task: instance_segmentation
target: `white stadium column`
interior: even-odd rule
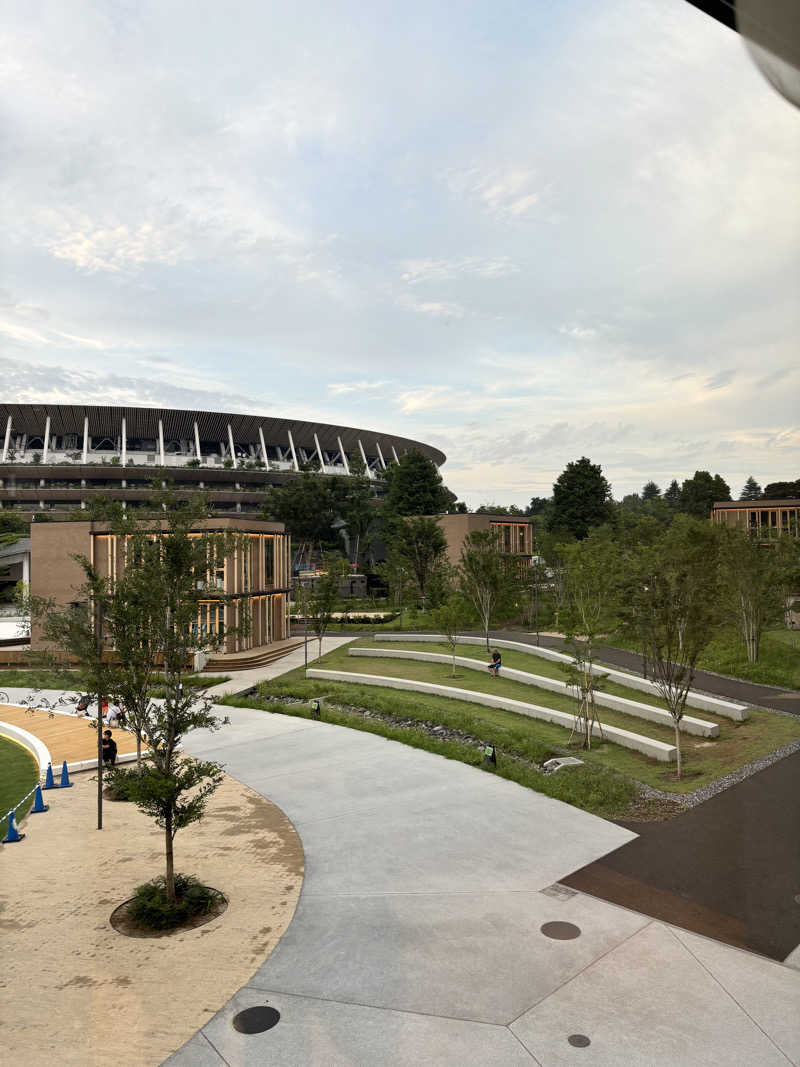
[[[230,446],[230,451],[234,469],[238,467],[237,459],[235,453],[235,448],[233,435],[231,425],[227,424],[229,444]]]
[[[83,463],[86,464],[88,459],[89,433],[88,435],[88,416],[85,416],[84,421],[83,444]]]
[[[47,461],[49,449],[50,431],[51,421],[49,414],[46,419],[46,424],[43,439],[42,463],[46,463]]]
[[[158,437],[159,449],[160,465],[165,467],[164,435],[163,434],[163,423],[161,419],[159,419],[158,426]]]
[[[376,439],[376,447],[378,454],[379,459],[383,470],[386,470],[386,465],[380,445]]]
[[[394,459],[395,463],[399,463],[399,459],[395,448],[393,444],[392,446],[392,452]]]
[[[126,468],[127,458],[127,449],[126,426],[126,421],[124,416],[121,421],[121,466]]]
[[[299,471],[299,464],[297,458],[296,451],[291,430],[287,430],[289,443],[293,461],[295,471]]]
[[[314,432],[314,438],[317,454],[319,459],[321,472],[325,474],[325,466],[323,454],[320,445],[318,435]]]
[[[361,457],[365,467],[366,473],[368,474],[370,473],[364,448],[362,443],[360,439],[358,439],[358,445]]]
[[[202,458],[200,444],[199,434],[197,422],[195,420],[194,425],[194,438],[196,450],[196,459],[202,462]]]
[[[348,459],[342,444],[341,437],[337,437],[337,441],[339,449],[343,464],[345,468],[346,474],[350,475],[350,471]]]
[[[259,426],[259,437],[261,448],[262,453],[262,457],[265,467],[269,468],[269,463],[267,451],[265,443],[265,439],[263,434],[263,430],[261,426]]]
[[[2,458],[4,463],[7,459],[10,441],[12,425],[12,417],[10,414],[7,419],[7,424],[5,434]]]

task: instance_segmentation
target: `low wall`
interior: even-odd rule
[[[668,727],[674,727],[672,715],[666,710],[600,691],[595,691],[595,704]],[[450,664],[454,657],[444,653],[429,653],[410,650],[357,648],[348,649],[348,656],[360,657],[391,658]],[[576,690],[566,682],[544,676],[540,676],[503,666],[501,670],[502,677],[572,697],[576,700]],[[680,724],[681,731],[691,735],[714,738],[719,735],[719,725],[689,716],[684,715]],[[487,673],[487,664],[469,658],[456,656],[455,661],[458,666]]]
[[[740,722],[748,718],[747,706],[690,690],[685,704]],[[651,680],[614,668],[596,665],[593,672],[607,675],[613,682],[660,697],[657,686]],[[561,663],[572,663],[571,657],[551,649],[503,639],[491,639],[490,643],[494,648],[518,651]],[[446,635],[437,634],[373,634],[375,641],[422,642],[447,642]],[[458,636],[458,644],[485,646],[484,638],[468,636]]]
[[[42,741],[30,732],[12,724],[0,721],[0,734],[17,742],[30,751],[39,764],[40,774],[44,774],[51,759],[49,751]]]
[[[307,668],[306,678],[391,688],[431,694],[511,711],[533,718],[551,722],[569,729],[574,725],[574,718],[572,714],[508,698],[438,684],[399,678],[313,668]],[[607,740],[642,753],[663,762],[676,760],[676,747],[617,727],[603,726],[602,733]],[[600,736],[599,726],[595,724],[592,736]]]

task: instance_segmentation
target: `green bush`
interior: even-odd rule
[[[164,930],[178,925],[200,914],[206,913],[221,900],[221,895],[218,891],[202,885],[194,876],[175,873],[176,902],[173,906],[167,902],[165,878],[160,876],[137,887],[134,897],[129,906],[129,914],[134,920],[153,929]]]
[[[133,801],[133,784],[132,780],[138,773],[135,768],[114,767],[104,771],[104,782],[113,800],[118,801]]]

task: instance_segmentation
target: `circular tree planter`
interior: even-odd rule
[[[217,895],[217,900],[209,909],[190,917],[182,922],[166,929],[155,929],[136,920],[129,914],[129,908],[135,898],[130,898],[116,908],[111,914],[109,921],[111,925],[118,933],[135,938],[159,938],[166,937],[202,926],[214,920],[224,913],[228,906],[228,900],[222,892],[211,887],[207,887]]]

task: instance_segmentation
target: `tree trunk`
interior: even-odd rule
[[[676,752],[676,776],[678,780],[681,780],[682,772],[682,761],[681,744],[679,726],[679,722],[676,720],[674,724]]]
[[[173,835],[172,831],[173,823],[173,814],[171,810],[167,814],[165,820],[165,845],[166,867],[166,894],[167,902],[174,905],[176,900],[175,893],[174,864],[173,841]]]
[[[141,773],[141,749],[142,745],[141,736],[141,732],[137,730],[136,735],[136,755],[137,773]]]

